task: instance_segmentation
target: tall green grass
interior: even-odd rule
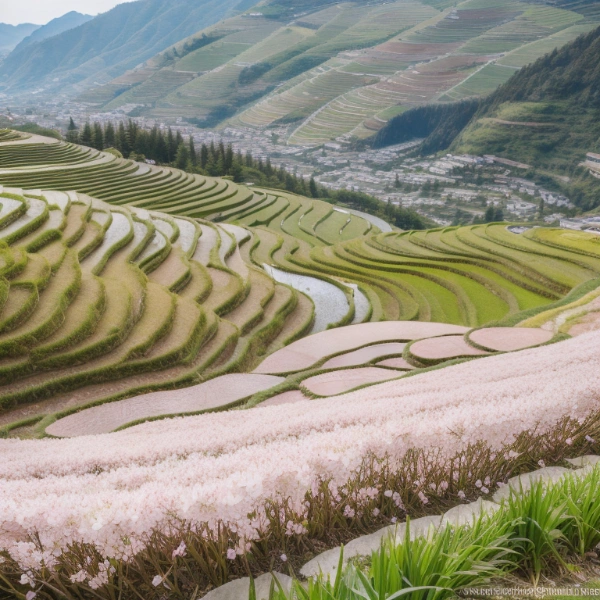
[[[556,483],[535,482],[529,489],[513,489],[498,511],[491,515],[484,513],[470,524],[457,527],[449,523],[420,537],[411,536],[410,520],[406,526],[400,544],[393,535],[383,539],[380,549],[373,553],[366,566],[355,560],[344,567],[343,549],[333,581],[322,574],[306,583],[294,580],[288,593],[275,579],[270,594],[270,600],[397,600],[401,598],[413,600],[446,600],[471,587],[485,585],[510,573],[521,577],[524,585],[538,585],[543,574],[569,573],[569,558],[576,554],[581,558],[600,543],[600,466],[590,470],[576,471]]]

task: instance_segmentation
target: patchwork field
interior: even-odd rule
[[[391,116],[413,106],[436,101],[450,101],[489,94],[523,66],[600,24],[598,2],[541,4],[524,0],[467,0],[452,8],[444,1],[397,0],[383,5],[347,2],[328,8],[310,7],[290,22],[267,17],[271,6],[263,6],[264,14],[257,12],[238,15],[200,32],[105,86],[90,91],[82,99],[111,109],[138,103],[145,115],[169,119],[175,116],[209,118],[211,124],[221,122],[235,126],[265,127],[282,124],[288,125],[287,142],[311,147],[335,139],[364,138],[383,126]]]
[[[541,227],[514,234],[505,223],[406,232],[395,230],[380,219],[314,199],[141,164],[45,138],[0,130],[0,436],[0,515],[0,591],[23,597],[61,585],[71,596],[109,598],[120,588],[123,597],[165,598],[161,585],[170,582],[169,598],[198,597],[231,580],[284,568],[289,556],[296,572],[324,550],[349,541],[401,519],[494,494],[487,479],[502,482],[546,459],[556,461],[594,449],[597,421],[600,248],[594,234]]]
[[[0,146],[0,180],[3,184],[0,239],[4,245],[5,281],[0,327],[0,422],[6,425],[26,419],[38,420],[105,400],[161,388],[194,384],[225,372],[254,369],[262,358],[305,334],[372,321],[430,321],[471,328],[551,305],[581,286],[600,277],[600,254],[587,233],[559,234],[557,230],[531,229],[519,236],[500,224],[400,233],[368,215],[342,210],[327,203],[273,190],[250,189],[225,180],[192,175],[173,169],[143,165],[80,147],[38,137],[12,136],[6,132]],[[447,339],[447,345],[430,352],[427,345],[367,361],[403,358],[409,369],[457,357],[489,353],[487,345]]]

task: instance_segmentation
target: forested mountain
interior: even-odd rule
[[[53,19],[45,25],[38,28],[20,42],[13,51],[18,52],[27,46],[59,34],[74,28],[94,18],[93,16],[79,13],[74,10],[60,17]]]
[[[542,177],[555,176],[557,182],[566,187],[572,199],[585,211],[600,205],[600,181],[591,175],[586,167],[581,166],[588,152],[600,152],[600,27],[559,49],[552,52],[525,67],[489,97],[472,105],[442,105],[409,111],[390,121],[373,140],[376,145],[387,145],[404,141],[413,137],[426,137],[422,150],[427,153],[444,150],[449,147],[456,151],[480,155],[488,154],[502,156],[531,166],[532,173]],[[473,113],[473,117],[457,129],[460,118],[445,118],[454,111],[455,115]],[[420,114],[423,118],[417,131],[413,123]]]
[[[0,23],[0,56],[9,52],[14,48],[24,39],[41,26],[33,24],[30,23],[15,25]]]
[[[85,81],[107,81],[194,32],[219,20],[241,0],[140,0],[121,4],[84,24],[11,53],[0,67],[0,91],[13,92],[43,88],[65,90],[65,86],[76,84],[85,85]]]

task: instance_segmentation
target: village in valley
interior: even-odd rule
[[[143,128],[148,129],[157,126],[163,130],[170,126],[174,132],[179,131],[185,138],[192,137],[196,146],[223,143],[244,154],[249,153],[256,159],[269,159],[274,166],[308,179],[313,177],[318,184],[331,190],[347,190],[363,192],[397,206],[411,209],[440,226],[459,225],[486,221],[491,206],[495,209],[494,215],[515,222],[543,221],[564,228],[600,231],[600,216],[578,216],[574,203],[559,191],[546,189],[528,177],[532,170],[530,166],[510,159],[487,155],[479,156],[447,154],[440,156],[420,157],[416,151],[422,140],[417,140],[378,149],[340,139],[311,147],[285,144],[290,128],[281,126],[259,130],[253,128],[228,126],[218,130],[198,128],[180,119],[171,125],[142,117],[129,117],[126,111],[135,111],[135,106],[124,107],[118,110],[90,114],[88,105],[77,103],[59,103],[32,110],[15,111],[10,118],[24,122],[30,121],[51,128],[65,129],[71,117],[80,122],[87,120],[104,124],[126,121],[132,118]],[[589,152],[586,163],[591,173],[600,173],[600,156]]]

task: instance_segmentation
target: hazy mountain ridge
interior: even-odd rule
[[[0,69],[0,90],[12,92],[24,91],[46,87],[50,89],[83,82],[89,78],[92,83],[96,79],[107,81],[149,58],[179,40],[225,16],[241,0],[207,0],[201,3],[194,0],[140,0],[119,5],[79,26],[39,42],[28,45],[7,57]]]
[[[62,33],[70,29],[77,27],[94,18],[93,16],[84,14],[74,11],[70,12],[52,20],[45,25],[37,29],[19,43],[12,52],[19,52],[24,48],[32,44]]]
[[[4,23],[0,23],[0,55],[10,52],[25,38],[41,27],[38,25],[27,23],[16,25],[17,26]]]

